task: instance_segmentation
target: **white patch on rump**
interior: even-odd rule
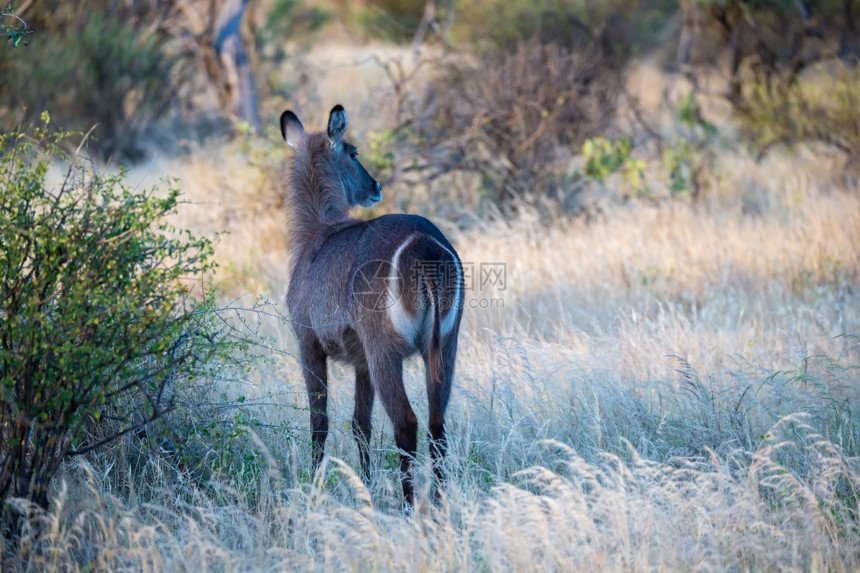
[[[401,293],[399,264],[402,253],[412,242],[417,235],[413,234],[406,238],[402,244],[396,250],[391,261],[391,268],[388,279],[388,288],[389,300],[394,301],[387,309],[388,316],[395,329],[404,339],[408,343],[426,347],[429,343],[431,335],[433,316],[433,299],[430,307],[423,312],[411,312],[406,307]],[[440,327],[440,333],[443,337],[453,330],[457,316],[461,311],[463,295],[463,271],[455,255],[448,249],[433,237],[427,236],[449,255],[456,266],[456,288],[454,300],[439,311],[443,321]]]
[[[410,344],[414,344],[421,324],[420,316],[412,316],[405,307],[400,287],[399,261],[402,252],[414,239],[415,235],[410,235],[397,249],[392,257],[390,273],[388,279],[389,300],[394,301],[387,309],[388,316],[397,332]]]

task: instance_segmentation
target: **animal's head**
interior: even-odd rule
[[[346,112],[340,104],[331,110],[326,132],[306,134],[300,119],[290,110],[283,112],[280,119],[281,130],[285,142],[296,151],[298,156],[310,161],[319,177],[326,179],[326,183],[333,189],[341,188],[348,206],[368,207],[382,199],[381,186],[360,163],[356,147],[343,139],[348,125]]]

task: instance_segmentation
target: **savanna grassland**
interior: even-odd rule
[[[845,154],[819,143],[779,146],[759,155],[744,143],[718,99],[703,97],[703,109],[719,133],[710,142],[700,193],[670,193],[661,158],[642,154],[641,170],[651,192],[630,193],[630,180],[616,174],[582,181],[579,211],[570,214],[525,197],[504,213],[479,200],[474,176],[446,176],[418,186],[400,179],[384,190],[385,200],[372,214],[406,211],[433,218],[472,269],[448,422],[447,479],[439,505],[431,503],[423,364],[418,358],[405,363],[404,383],[419,419],[418,504],[404,514],[391,424],[377,403],[371,444],[372,482],[363,484],[351,431],[353,374],[341,366],[330,366],[329,435],[324,466],[312,475],[307,405],[301,369],[282,300],[289,280],[284,186],[288,152],[276,130],[276,114],[264,118],[264,135],[200,143],[180,158],[157,152],[127,173],[129,183],[143,187],[172,176],[185,199],[172,223],[216,239],[214,277],[219,315],[246,338],[243,346],[188,389],[188,407],[152,430],[152,440],[134,434],[66,463],[52,483],[51,509],[22,532],[15,551],[5,550],[2,570],[309,571],[855,571],[860,569],[860,199],[856,172],[845,166]],[[410,63],[411,53],[385,45],[360,46],[331,43],[298,57],[282,73],[309,76],[286,105],[298,109],[306,127],[320,129],[331,106],[342,102],[350,113],[351,135],[364,157],[393,122],[391,81],[369,57]],[[669,136],[680,125],[662,93],[689,88],[684,79],[645,59],[626,77],[626,87],[653,128]],[[582,170],[584,159],[573,149],[570,170]]]

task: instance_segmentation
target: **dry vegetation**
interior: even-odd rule
[[[325,470],[312,477],[303,384],[290,333],[278,316],[238,311],[270,352],[259,352],[250,371],[222,370],[216,390],[233,400],[222,416],[231,421],[237,413],[255,421],[238,432],[246,457],[204,472],[184,471],[131,439],[68,465],[56,483],[52,511],[41,519],[43,536],[24,537],[17,558],[5,560],[3,569],[176,570],[808,570],[853,571],[860,567],[860,470],[858,436],[860,333],[860,199],[855,185],[838,180],[839,158],[813,147],[772,154],[760,163],[741,150],[722,150],[714,166],[710,194],[706,201],[636,201],[614,205],[593,220],[574,219],[550,224],[525,207],[515,220],[484,220],[461,232],[443,220],[464,261],[476,264],[471,303],[467,308],[450,417],[449,482],[440,508],[422,500],[412,516],[401,513],[395,450],[386,418],[377,410],[372,442],[374,479],[368,490],[357,476],[358,456],[350,432],[352,374],[336,367],[330,402],[332,422]],[[282,150],[272,140],[264,145],[237,143],[204,149],[183,160],[159,159],[131,172],[130,182],[143,184],[165,172],[178,178],[189,199],[181,223],[199,232],[227,231],[217,250],[227,306],[251,308],[258,293],[280,305],[288,276],[277,172],[269,167]],[[424,420],[422,367],[416,361],[406,367],[407,390]],[[505,263],[506,288],[480,284],[480,263]],[[426,491],[430,464],[421,458],[419,491]],[[420,213],[436,209],[425,197],[413,208]]]

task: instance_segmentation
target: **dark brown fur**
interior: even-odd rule
[[[368,205],[380,198],[379,186],[354,157],[355,148],[342,140],[347,120],[342,107],[332,109],[327,132],[306,134],[296,115],[286,111],[280,119],[284,138],[296,151],[289,184],[292,259],[287,304],[298,341],[310,405],[314,468],[322,461],[327,433],[327,360],[331,358],[354,366],[356,384],[353,432],[359,448],[362,471],[368,478],[370,461],[367,444],[371,434],[371,410],[377,394],[394,426],[395,441],[400,451],[404,495],[408,504],[413,503],[412,462],[417,450],[417,420],[402,383],[402,361],[417,352],[425,360],[432,456],[436,475],[442,478],[441,463],[446,451],[444,416],[450,395],[462,309],[462,267],[457,254],[441,232],[428,220],[414,215],[387,215],[365,222],[348,217],[350,206]],[[399,307],[385,306],[392,291]],[[455,272],[431,272],[441,266]],[[448,324],[448,332],[442,332],[442,323]],[[397,269],[391,264],[397,253]],[[396,327],[395,318],[404,326]]]

